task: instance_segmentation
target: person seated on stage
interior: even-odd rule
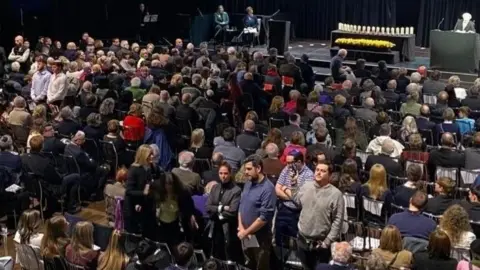
[[[332,76],[333,77],[335,81],[342,81],[346,80],[347,74],[347,73],[352,71],[349,67],[343,66],[343,62],[346,57],[348,52],[344,49],[340,49],[337,54],[337,55],[332,58],[330,67]]]
[[[229,17],[228,13],[224,11],[223,5],[219,5],[217,11],[214,15],[215,25],[215,39],[222,31],[223,38],[223,42],[225,42],[226,32],[225,30],[228,28],[229,24]]]
[[[253,38],[254,34],[255,36],[259,34],[257,29],[258,23],[257,17],[253,14],[253,8],[249,6],[249,7],[246,8],[247,15],[245,16],[243,20],[244,24],[244,35],[247,39],[247,43],[251,43],[253,42]]]
[[[465,13],[462,15],[462,19],[459,19],[456,24],[454,28],[454,31],[459,32],[472,32],[472,33],[476,32],[475,27],[475,23],[471,21],[472,17],[473,16],[469,13]]]

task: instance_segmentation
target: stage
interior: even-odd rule
[[[330,75],[330,62],[331,58],[330,53],[330,41],[306,40],[298,40],[296,41],[290,42],[289,50],[298,60],[304,54],[308,55],[311,65],[313,66],[317,81],[323,81],[326,77]],[[430,62],[429,54],[430,53],[428,48],[415,47],[415,60],[411,62],[401,62],[394,65],[388,65],[388,69],[405,68],[411,73],[416,71],[419,66],[426,66],[429,70]],[[470,86],[477,77],[477,73],[462,73],[446,70],[442,70],[442,79],[447,80],[450,76],[455,75],[459,76],[463,84],[461,85]],[[267,49],[265,45],[261,45],[250,49],[251,53],[258,51],[268,55]],[[344,64],[355,68],[355,61],[351,61],[345,60]],[[367,68],[371,68],[378,65],[377,63],[367,62]]]

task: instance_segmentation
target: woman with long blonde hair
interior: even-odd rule
[[[440,220],[440,229],[444,231],[449,237],[451,242],[452,247],[456,247],[465,249],[469,249],[471,244],[476,238],[475,234],[472,231],[469,221],[469,216],[465,209],[458,204],[454,204],[449,207],[443,214]]]
[[[400,138],[402,142],[404,142],[408,141],[410,135],[417,133],[418,133],[418,130],[415,118],[412,116],[409,115],[405,117],[402,123],[402,126],[399,132]]]
[[[107,248],[103,254],[99,258],[99,263],[98,270],[107,270],[114,269],[123,270],[126,266],[129,261],[129,258],[125,251],[121,242],[121,232],[117,230],[114,230],[110,238],[109,244]]]
[[[153,161],[153,149],[148,145],[144,144],[139,147],[136,154],[134,163],[130,167],[128,173],[126,185],[126,190],[124,202],[124,222],[126,231],[132,233],[139,233],[143,231],[144,235],[150,233],[156,233],[153,231],[147,230],[153,221],[154,225],[154,202],[150,195],[150,184],[153,179],[151,170],[151,166]]]
[[[381,217],[376,215],[370,215],[370,213],[366,213],[367,219],[373,222],[381,224],[385,222],[384,217],[387,216],[390,211],[391,204],[393,200],[393,196],[387,184],[387,173],[383,165],[379,164],[376,164],[371,167],[368,181],[362,186],[361,192],[361,196],[372,199],[376,201],[383,201],[383,206],[381,212]]]
[[[85,221],[81,221],[76,223],[72,234],[72,238],[69,245],[66,248],[66,252],[65,256],[67,260],[71,263],[81,266],[85,267],[86,270],[93,270],[97,269],[99,251],[94,250],[93,231],[93,223]]]
[[[65,255],[65,248],[68,243],[69,239],[67,235],[68,226],[68,222],[66,221],[65,217],[61,216],[55,216],[46,221],[45,233],[42,239],[40,249],[40,253],[43,257],[48,258],[52,258]]]

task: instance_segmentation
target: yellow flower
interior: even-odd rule
[[[395,45],[395,44],[391,42],[382,40],[364,39],[346,38],[339,38],[335,40],[335,44],[340,45],[349,45],[361,47],[368,47],[385,48],[392,49]]]

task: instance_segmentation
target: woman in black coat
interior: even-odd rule
[[[241,246],[237,236],[238,219],[237,218],[241,194],[241,190],[231,179],[231,173],[232,171],[230,165],[224,161],[219,167],[218,171],[220,183],[214,186],[211,191],[207,200],[206,210],[210,218],[209,228],[212,233],[212,255],[216,258],[224,260],[236,261],[241,258]]]
[[[150,184],[152,181],[151,167],[153,151],[148,145],[141,145],[136,152],[135,160],[129,169],[127,177],[126,190],[124,201],[124,222],[126,232],[138,234],[142,233],[144,237],[152,239],[152,235],[149,235],[155,233],[154,219],[155,213],[153,196],[151,195],[150,188]]]

